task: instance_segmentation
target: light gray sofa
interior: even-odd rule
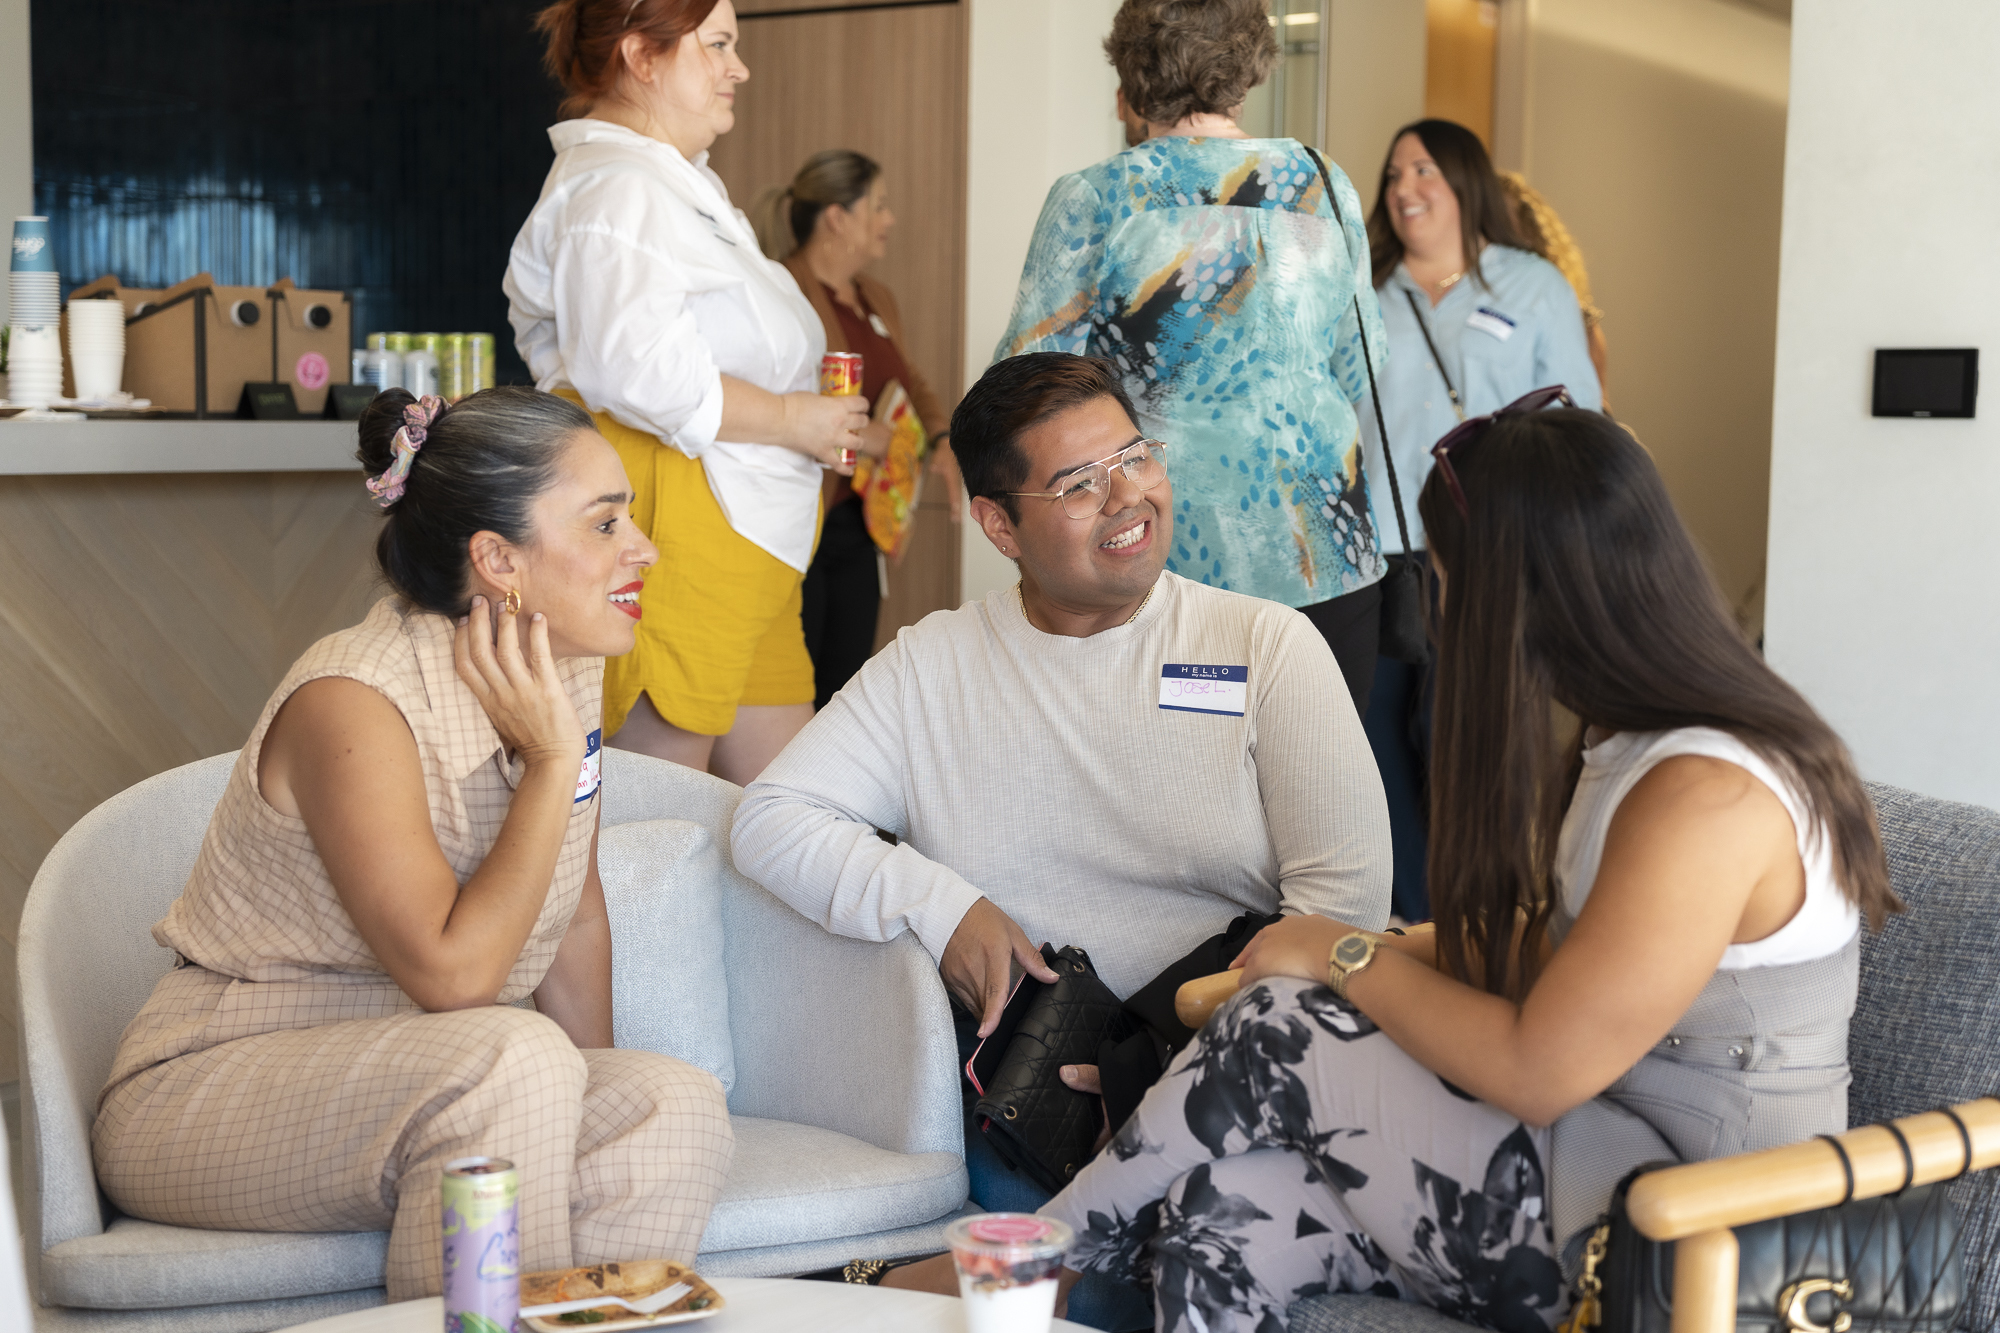
[[[1894,887],[1909,909],[1877,936],[1864,936],[1859,998],[1850,1038],[1850,1124],[1866,1126],[2000,1092],[2000,812],[1871,784]],[[2000,1170],[1985,1170],[1957,1182],[1950,1191],[1961,1217],[1971,1294],[1957,1327],[1982,1333],[2000,1331]],[[1289,1312],[1290,1333],[1461,1333],[1469,1327],[1422,1307],[1366,1295],[1332,1295],[1299,1302]]]
[[[942,1225],[967,1198],[955,1050],[945,994],[930,956],[908,935],[884,947],[834,937],[734,872],[727,835],[740,789],[673,764],[606,750],[600,863],[614,932],[615,1031],[619,1046],[660,1051],[710,1069],[728,1086],[737,1153],[698,1260],[706,1275],[781,1275],[825,1267],[860,1254],[899,1256],[940,1250]],[[272,1235],[173,1228],[120,1216],[99,1193],[91,1167],[89,1125],[120,1034],[170,961],[148,932],[183,885],[234,758],[224,754],[142,781],[85,816],[49,853],[23,910],[19,947],[28,1263],[39,1302],[36,1328],[255,1333],[381,1302],[386,1233]]]

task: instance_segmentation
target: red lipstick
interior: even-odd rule
[[[629,595],[633,600],[615,600],[611,603],[634,620],[640,620],[642,612],[637,598],[643,587],[642,581],[633,581],[615,591],[610,597],[616,599]]]

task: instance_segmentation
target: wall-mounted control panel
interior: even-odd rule
[[[1878,349],[1875,353],[1872,411],[1874,417],[1972,418],[1975,414],[1978,379],[1978,349]]]

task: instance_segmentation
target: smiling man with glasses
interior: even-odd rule
[[[1391,864],[1383,791],[1348,691],[1328,646],[1304,615],[1279,604],[1201,585],[1163,570],[1173,536],[1172,447],[1140,432],[1114,366],[1094,358],[1040,352],[997,362],[968,393],[953,416],[952,437],[975,521],[1020,572],[1019,583],[905,629],[864,667],[747,791],[733,825],[736,866],[839,935],[886,941],[910,929],[938,960],[945,983],[967,1013],[968,1035],[985,1035],[997,1022],[1015,965],[1049,981],[1037,945],[1080,945],[1122,999],[1242,913],[1321,913],[1373,931],[1386,925]],[[975,1132],[967,1137],[974,1198],[984,1207],[1033,1208],[1026,1177],[1007,1177]]]

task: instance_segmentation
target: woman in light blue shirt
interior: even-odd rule
[[[1461,420],[1497,410],[1534,388],[1563,383],[1578,407],[1600,409],[1602,400],[1577,296],[1559,269],[1527,248],[1486,150],[1470,129],[1432,118],[1399,129],[1385,161],[1368,227],[1374,282],[1389,347],[1377,379],[1412,548],[1422,554],[1427,544],[1415,500],[1431,468],[1430,447]],[[1425,882],[1426,834],[1423,792],[1429,747],[1429,712],[1424,669],[1380,656],[1364,721],[1388,795],[1395,859],[1394,904],[1398,914],[1415,921],[1429,916]],[[1373,410],[1365,405],[1359,415],[1370,497],[1384,551],[1404,550]]]

